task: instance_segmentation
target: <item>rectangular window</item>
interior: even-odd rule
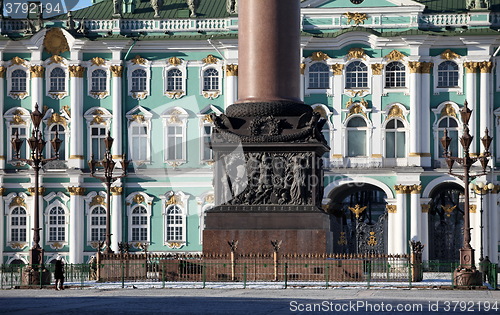
[[[183,160],[183,126],[167,126],[167,160]]]
[[[106,137],[106,127],[100,126],[92,126],[91,129],[91,154],[93,154],[95,159],[101,159],[104,157],[105,149],[105,145],[104,140]]]
[[[202,142],[203,140],[201,151],[202,149],[202,161],[209,161],[213,160],[213,154],[211,149],[210,148],[210,142],[211,138],[212,126],[210,125],[204,125],[202,131],[203,129]]]
[[[16,133],[18,133],[19,140],[23,140],[20,151],[19,152],[20,156],[18,157],[26,159],[26,155],[27,145],[25,140],[27,139],[26,131],[26,127],[22,127],[15,126],[11,127],[11,139],[13,139],[16,137]],[[11,155],[11,159],[14,160],[16,159],[16,153],[12,147],[9,143],[8,148],[10,148]]]
[[[131,154],[132,160],[140,161],[144,161],[148,159],[147,144],[148,139],[147,128],[146,126],[132,126],[132,147]]]
[[[349,157],[364,156],[366,156],[366,131],[364,130],[349,130],[348,133],[348,152],[347,152]]]

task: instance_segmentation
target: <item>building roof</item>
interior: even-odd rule
[[[466,4],[467,0],[413,0],[427,6],[424,12],[429,13],[437,13],[441,12],[445,13],[456,12],[462,12],[467,11]],[[490,0],[490,11],[500,11],[500,0]]]

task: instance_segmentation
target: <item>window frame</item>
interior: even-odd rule
[[[166,66],[164,67],[163,72],[164,86],[163,91],[164,89],[164,95],[172,99],[177,99],[181,98],[186,95],[187,91],[187,63],[184,59],[175,58],[180,63],[172,64],[168,61]],[[181,72],[180,79],[180,88],[173,90],[169,89],[169,78],[168,73],[173,70],[177,70]]]
[[[200,95],[208,99],[214,99],[218,97],[223,94],[223,74],[222,63],[217,59],[217,63],[207,63],[203,64],[200,68],[199,77],[200,78],[199,83]],[[218,89],[205,89],[205,72],[211,69],[217,71]]]
[[[30,198],[24,193],[11,193],[3,198],[4,202],[4,213],[1,214],[5,216],[5,241],[5,246],[7,246],[14,250],[21,250],[29,246],[29,240],[32,236],[30,226],[31,228],[31,208],[29,207],[32,198]],[[12,239],[12,231],[13,227],[12,223],[12,219],[14,215],[17,217],[21,215],[17,214],[13,214],[12,211],[18,208],[22,209],[25,213],[24,212],[25,219],[26,239],[22,240],[16,241]]]
[[[407,125],[405,120],[397,117],[388,117],[384,123],[383,128],[383,155],[385,159],[390,159],[397,160],[406,159],[408,156],[408,138],[409,134]],[[388,140],[387,133],[394,133],[395,135],[394,142],[395,140],[395,157],[387,157],[387,144]],[[404,157],[397,157],[397,151],[398,147],[397,142],[397,133],[404,133]],[[394,128],[388,129],[387,126],[393,119],[396,123]],[[403,125],[403,127],[398,127],[396,122],[401,122]]]
[[[96,138],[100,138],[104,139],[107,135],[110,130],[111,119],[112,117],[111,113],[107,109],[100,107],[93,107],[88,110],[84,115],[87,123],[87,158],[91,159],[93,153],[93,139]],[[94,128],[105,129],[104,135],[98,135],[95,137],[92,135],[92,131]],[[98,156],[94,154],[94,159],[102,159],[104,154]],[[105,150],[103,142],[102,144],[103,150]]]
[[[186,146],[187,138],[187,129],[188,113],[182,108],[178,107],[174,107],[166,110],[162,115],[163,123],[164,152],[163,157],[164,163],[170,164],[174,167],[178,166],[187,162],[187,156],[186,158],[187,150]],[[181,158],[170,158],[168,154],[169,145],[171,141],[169,135],[169,127],[181,127]]]
[[[20,135],[19,139],[24,139],[23,144],[21,150],[21,157],[28,158],[30,150],[26,140],[29,138],[29,134],[31,126],[30,112],[22,107],[15,107],[8,110],[7,111],[4,116],[5,121],[6,135],[8,137],[9,141],[6,145],[7,157],[7,162],[13,165],[18,166],[24,165],[26,163],[16,159],[14,161],[14,154],[12,146],[10,143],[10,140],[14,137],[13,132],[13,128],[20,128],[25,130],[25,135]]]
[[[7,95],[13,99],[20,99],[20,100],[24,99],[30,95],[31,72],[30,72],[29,68],[26,63],[22,64],[16,64],[11,62],[11,65],[7,69]],[[13,78],[13,73],[17,71],[23,71],[26,75],[26,91],[18,90],[14,90]]]
[[[371,82],[370,77],[371,74],[370,69],[367,64],[361,60],[354,59],[345,65],[344,70],[344,89],[347,90],[370,90],[371,86]],[[365,71],[361,72],[350,72],[352,73],[356,73],[356,86],[348,86],[348,68],[355,63],[361,64],[366,68],[366,72]],[[366,86],[358,86],[359,75],[358,74],[361,73],[366,73],[366,82]]]
[[[179,249],[186,245],[188,232],[187,230],[188,226],[189,208],[188,209],[189,203],[188,204],[189,195],[188,195],[181,191],[176,192],[170,191],[159,197],[162,199],[163,229],[163,239],[164,245],[172,249]],[[180,215],[182,220],[181,227],[182,227],[181,240],[170,240],[168,237],[168,220],[169,210],[173,206],[177,206],[181,211]]]
[[[106,216],[107,209],[105,199],[106,201],[106,192],[102,191],[92,191],[83,197],[85,204],[86,231],[86,237],[85,244],[90,247],[94,249],[98,249],[99,241],[92,241],[92,212],[99,207],[104,208],[104,214],[98,214],[101,216]],[[104,223],[104,233],[106,233],[105,228],[105,220]],[[106,235],[104,234],[104,241]],[[95,226],[101,226],[100,224]]]
[[[128,233],[128,242],[135,248],[140,248],[141,244],[146,243],[151,245],[151,224],[152,208],[154,197],[151,196],[143,192],[133,192],[125,198],[127,206],[127,210],[128,226],[127,225]],[[147,217],[147,237],[146,241],[136,241],[132,240],[132,234],[133,226],[132,222],[133,212],[139,206],[145,208],[146,212],[145,216]]]
[[[148,60],[137,55],[135,58],[126,62],[127,68],[128,95],[135,99],[144,99],[151,94],[151,61]],[[133,85],[133,73],[137,70],[144,70],[146,75],[145,80],[145,90],[137,91],[132,89]]]
[[[452,59],[444,59],[440,56],[436,56],[433,60],[434,63],[432,72],[433,76],[433,82],[434,94],[437,95],[441,92],[455,92],[460,95],[464,94],[463,93],[464,77],[464,59],[463,57]],[[458,79],[458,85],[453,87],[444,87],[438,86],[439,70],[438,71],[439,66],[446,62],[452,62],[457,65]]]
[[[45,221],[46,230],[45,228],[46,239],[46,243],[50,245],[54,248],[59,248],[63,246],[68,244],[69,220],[69,212],[66,206],[58,200],[50,204],[46,208],[45,213],[45,217],[46,223]],[[52,225],[51,220],[51,210],[56,208],[61,209],[63,212],[63,214],[58,216],[64,217],[64,223],[62,224],[57,223]],[[51,240],[51,232],[50,230],[55,225],[56,229],[63,228],[64,230],[64,239],[62,240],[56,239],[58,240]]]
[[[47,96],[53,99],[58,100],[65,98],[69,95],[69,71],[68,67],[69,65],[67,59],[59,56],[54,56],[44,61],[45,73],[45,78],[46,86],[45,91]],[[64,73],[64,89],[56,91],[51,89],[52,73],[56,68],[60,68]]]
[[[408,75],[408,69],[407,65],[402,61],[395,60],[387,62],[388,63],[384,65],[384,87],[387,91],[391,91],[393,92],[401,90],[406,90],[408,87],[409,78]],[[403,72],[404,85],[400,86],[388,86],[387,83],[388,79],[388,74],[392,72],[399,73]],[[405,68],[404,69],[403,71],[390,71],[387,69],[389,65],[393,64],[397,64],[396,63],[401,65]]]

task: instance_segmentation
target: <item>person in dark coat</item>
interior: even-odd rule
[[[64,264],[60,255],[56,259],[54,275],[55,279],[55,289],[58,290],[64,290]]]

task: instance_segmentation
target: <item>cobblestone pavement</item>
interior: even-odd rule
[[[436,314],[457,314],[465,312],[479,314],[500,314],[500,291],[480,290],[390,289],[377,290],[373,289],[197,289],[68,289],[61,291],[47,289],[37,290],[11,289],[0,291],[0,311],[4,314],[139,314],[147,313],[194,314],[300,314],[349,312],[375,314],[402,313],[406,312]]]

